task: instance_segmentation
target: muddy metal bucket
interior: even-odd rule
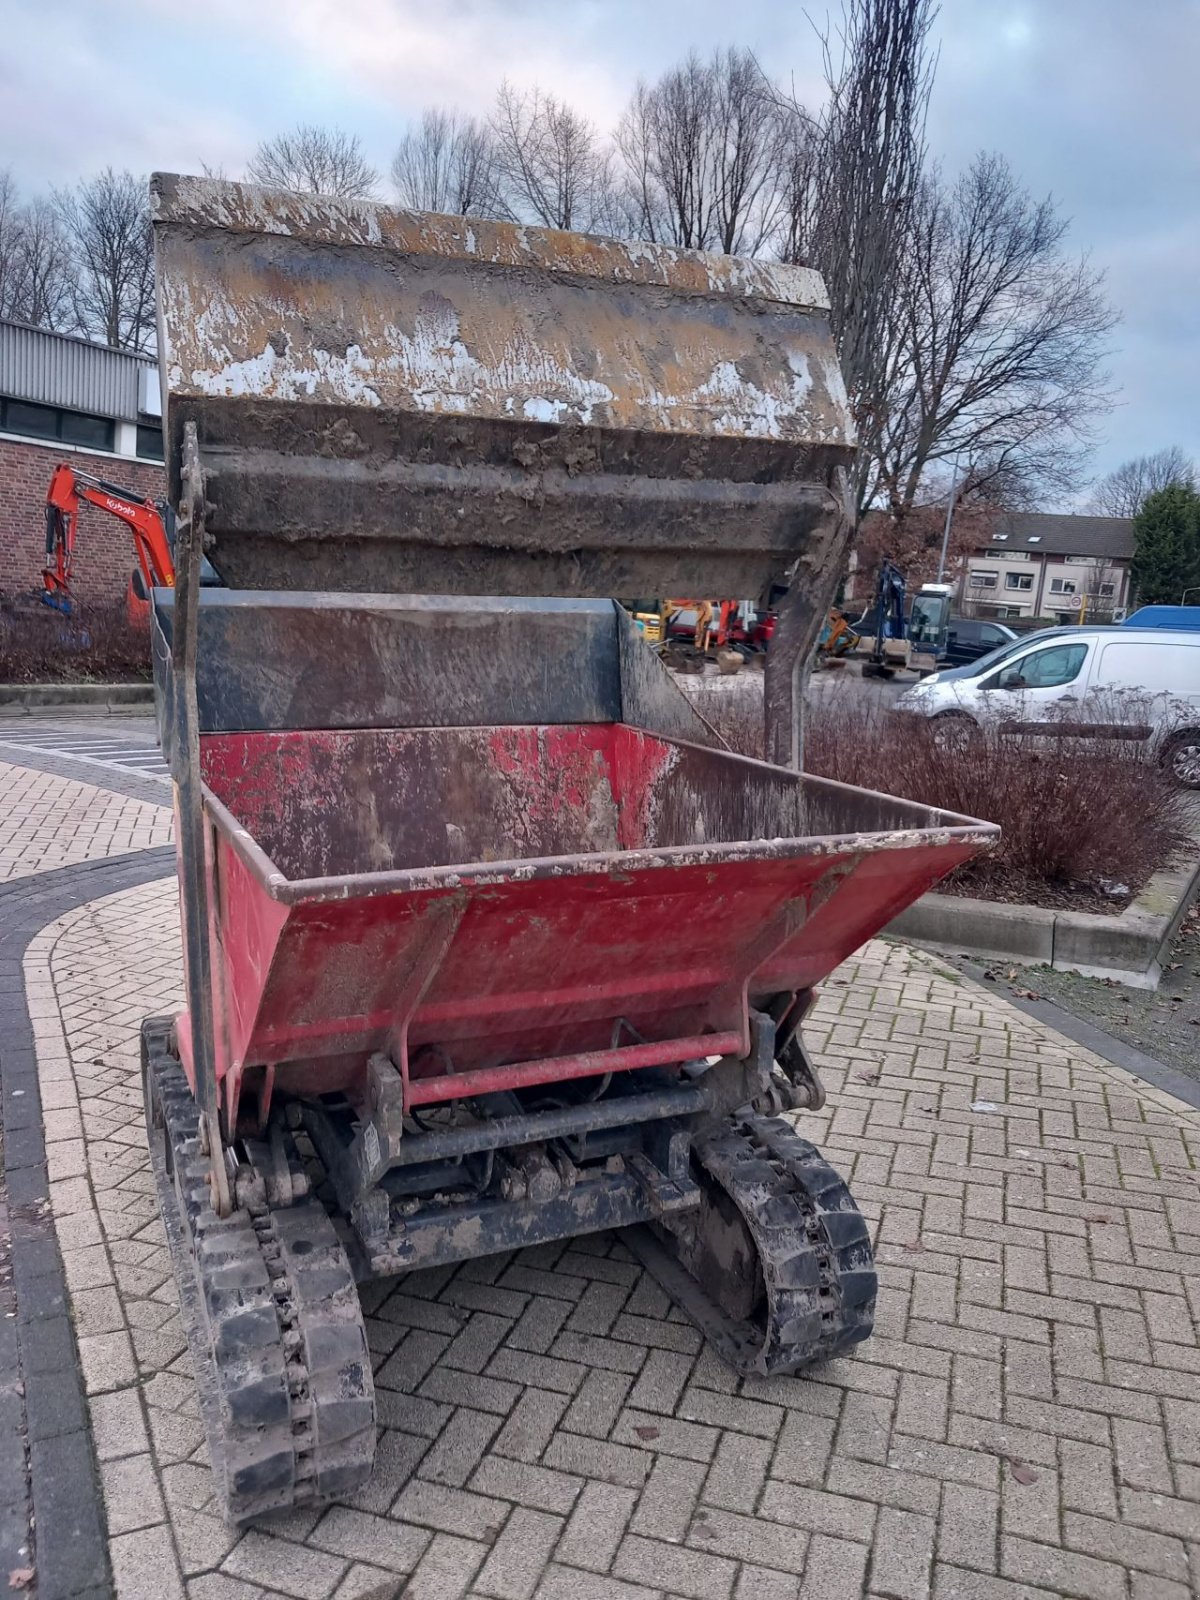
[[[797,560],[820,569],[843,520],[833,476],[853,456],[853,435],[819,276],[808,269],[204,180],[157,174],[152,183],[169,473],[176,500],[184,426],[196,422],[205,484],[207,554],[231,588],[604,597],[631,594],[757,595]]]
[[[202,746],[222,1008],[217,1065],[231,1127],[247,1071],[260,1113],[273,1090],[357,1093],[372,1051],[390,1051],[404,1080],[404,1108],[718,1054],[747,1054],[751,1011],[773,994],[809,989],[943,874],[988,844],[997,831],[986,824],[613,723],[530,726],[297,731],[207,735]]]

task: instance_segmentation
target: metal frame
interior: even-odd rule
[[[212,1200],[218,1217],[232,1214],[233,1201],[220,1126],[219,1097],[215,1060],[211,941],[206,862],[208,826],[204,817],[196,685],[196,660],[199,596],[204,537],[204,488],[195,424],[185,430],[183,448],[183,496],[176,543],[176,616],[172,646],[174,694],[175,747],[172,758],[185,927],[184,952],[191,1053],[200,1108],[201,1138],[210,1156]]]

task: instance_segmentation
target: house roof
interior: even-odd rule
[[[1134,553],[1133,521],[1129,518],[1013,512],[1001,517],[986,548],[1022,549],[1034,554],[1083,556],[1103,560],[1130,560]]]

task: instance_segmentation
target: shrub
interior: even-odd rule
[[[1094,894],[1098,907],[1113,904],[1113,885],[1123,884],[1135,891],[1186,842],[1190,798],[1176,787],[1140,743],[1058,736],[979,730],[954,740],[927,719],[899,714],[879,698],[863,692],[860,681],[851,678],[810,696],[805,733],[805,766],[815,774],[998,823],[1003,831],[998,850],[956,870],[947,886],[991,898],[1051,901]],[[695,697],[698,709],[735,750],[758,757],[763,753],[762,708],[759,696],[700,690]],[[1106,708],[1097,705],[1089,714],[1105,719]]]
[[[24,683],[54,681],[125,681],[148,678],[150,671],[149,628],[130,623],[123,602],[83,608],[69,618],[43,604],[35,597],[12,598],[0,595],[0,683]]]

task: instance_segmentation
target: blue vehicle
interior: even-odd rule
[[[1200,630],[1200,606],[1149,605],[1137,609],[1125,618],[1121,626],[1142,628]]]

